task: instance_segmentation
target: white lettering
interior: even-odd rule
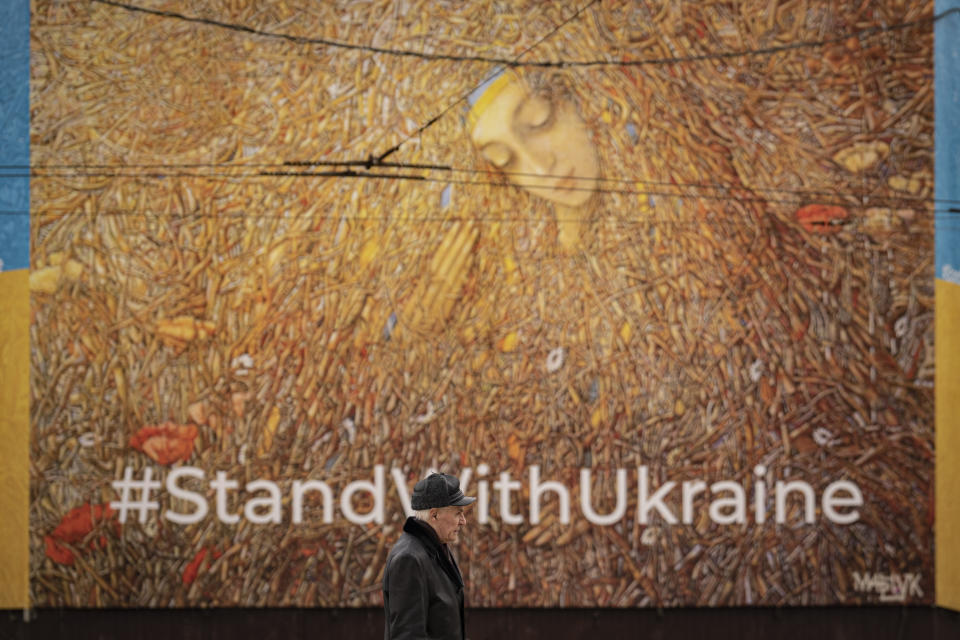
[[[331,523],[333,520],[333,496],[330,487],[324,482],[315,480],[311,480],[304,482],[298,480],[293,482],[292,491],[292,522],[299,525],[303,520],[303,498],[305,493],[309,491],[320,491],[323,496],[323,523]]]
[[[802,481],[791,481],[789,482],[777,481],[775,488],[775,520],[778,524],[782,524],[786,522],[786,502],[788,494],[792,492],[797,491],[803,495],[804,501],[804,519],[806,523],[814,523],[815,503],[815,499],[813,489],[809,483]]]
[[[205,476],[202,470],[192,467],[179,467],[170,472],[166,480],[166,489],[173,497],[185,500],[195,505],[196,509],[190,514],[183,514],[168,510],[164,514],[165,519],[177,524],[186,525],[197,523],[205,517],[209,510],[208,503],[202,495],[192,491],[181,489],[177,484],[180,478],[184,476],[202,480]]]
[[[222,522],[228,524],[234,524],[240,521],[240,516],[236,514],[227,513],[227,498],[226,491],[229,489],[235,489],[239,486],[238,482],[227,478],[226,472],[222,471],[218,471],[215,480],[211,481],[210,485],[216,492],[216,511],[218,519]]]
[[[255,497],[248,500],[244,506],[244,514],[247,520],[255,524],[278,523],[282,522],[282,511],[281,492],[276,483],[268,480],[256,480],[246,484],[245,489],[249,494],[258,491],[266,491],[271,495],[263,497]],[[266,513],[258,513],[258,509],[267,508]]]
[[[366,524],[372,522],[380,524],[384,523],[384,493],[385,473],[383,465],[374,466],[374,481],[355,481],[348,484],[341,495],[341,509],[346,519],[355,524]],[[367,491],[373,498],[373,506],[370,511],[364,514],[357,513],[352,503],[353,495],[361,491]]]
[[[406,516],[409,517],[413,515],[413,511],[411,507],[411,500],[409,492],[403,472],[396,466],[391,469],[391,476],[401,502],[402,507]]]
[[[663,500],[676,484],[673,480],[666,483],[652,495],[648,495],[649,485],[648,468],[644,464],[640,468],[638,482],[639,496],[637,510],[639,524],[649,524],[649,511],[654,508],[668,524],[677,524],[676,515],[668,509]]]
[[[924,594],[920,586],[922,574],[916,573],[907,573],[903,574],[893,573],[888,574],[867,572],[862,574],[855,571],[851,573],[854,581],[854,591],[860,593],[872,593],[878,595],[881,602],[897,602],[902,603],[906,601],[907,597],[914,596],[922,598]]]
[[[490,500],[489,493],[489,482],[486,480],[479,480],[477,486],[477,522],[482,525],[489,523],[489,504]],[[477,469],[478,477],[485,477],[489,472],[489,466],[482,462]]]
[[[860,516],[859,511],[855,509],[845,513],[838,512],[837,507],[858,507],[863,505],[863,497],[859,488],[850,481],[841,480],[834,482],[827,486],[822,498],[822,507],[825,517],[832,522],[839,524],[851,524],[859,520]],[[845,492],[847,497],[835,495],[841,492]]]
[[[693,508],[694,498],[699,494],[705,492],[707,484],[699,479],[694,481],[684,481],[682,484],[682,522],[685,524],[693,524]]]
[[[916,574],[908,573],[904,575],[907,583],[908,583],[905,590],[908,596],[913,595],[917,597],[922,598],[924,594],[920,586],[920,582],[921,574]]]
[[[499,479],[493,483],[493,487],[500,492],[500,512],[501,518],[505,524],[520,524],[524,520],[522,515],[513,514],[511,510],[511,503],[510,492],[515,489],[520,490],[523,484],[519,481],[511,481],[509,472],[501,472]]]
[[[570,523],[570,498],[568,489],[562,484],[556,481],[540,482],[540,465],[532,465],[529,472],[530,494],[530,522],[535,525],[540,522],[540,499],[543,493],[552,491],[558,496],[560,504],[560,524],[566,524]]]
[[[731,493],[733,497],[716,499],[711,502],[709,509],[710,519],[719,524],[746,523],[746,496],[743,487],[738,483],[730,481],[721,481],[713,484],[710,488],[712,493],[727,491]],[[724,513],[726,508],[732,508],[732,512]]]
[[[600,515],[593,509],[591,497],[591,478],[590,469],[580,469],[580,488],[581,506],[585,517],[589,522],[600,525],[611,525],[620,520],[626,512],[627,500],[627,478],[625,469],[616,469],[616,506],[610,514]]]
[[[756,523],[761,524],[765,522],[766,514],[766,485],[763,478],[767,470],[764,465],[755,465],[754,472],[757,477],[755,487],[754,506]]]
[[[709,485],[701,479],[669,480],[658,486],[651,484],[651,470],[643,464],[637,468],[636,494],[628,493],[628,468],[614,468],[615,502],[610,513],[598,513],[593,495],[594,481],[591,468],[579,469],[580,515],[591,524],[606,526],[623,521],[630,499],[637,498],[636,525],[648,526],[658,519],[665,525],[694,525],[706,520],[719,525],[745,524],[748,519],[748,491],[752,491],[752,514],[758,524],[765,522],[768,510],[773,510],[776,523],[784,524],[791,515],[800,524],[813,524],[817,517],[842,526],[858,522],[865,496],[857,485],[847,480],[834,481],[818,496],[809,482],[778,480],[769,491],[764,480],[768,473],[765,465],[756,465],[747,481],[721,480]],[[254,479],[243,487],[243,493],[260,495],[241,496],[238,482],[219,470],[204,490],[201,486],[206,477],[202,469],[187,466],[170,469],[164,483],[172,502],[162,516],[175,524],[188,525],[200,522],[213,510],[220,523],[238,524],[243,518],[255,524],[280,523],[285,516],[284,503],[289,500],[292,524],[304,524],[304,509],[314,505],[323,510],[322,523],[329,524],[340,516],[355,524],[385,523],[385,466],[374,465],[372,480],[358,480],[348,483],[339,495],[339,509],[335,509],[338,487],[317,479],[280,482]],[[474,519],[481,525],[489,524],[492,515],[505,525],[542,524],[545,505],[556,499],[558,524],[567,525],[579,515],[572,513],[571,492],[578,488],[543,477],[541,465],[530,465],[527,480],[514,479],[507,470],[489,478],[490,467],[482,462],[476,468],[466,467],[460,473],[461,490],[477,497]],[[160,503],[148,500],[149,492],[165,486],[156,480],[153,487],[146,469],[141,480],[136,480],[130,467],[123,481],[118,481],[120,499],[111,503],[117,510],[138,511],[144,520],[148,510],[160,510]],[[408,516],[412,515],[409,489],[403,469],[389,469],[400,505]],[[888,591],[920,591],[919,583],[911,574],[908,582],[877,586]],[[491,487],[499,493],[499,514],[491,514]],[[859,580],[888,580],[871,574],[861,574]],[[671,500],[672,491],[680,485],[680,495]],[[145,497],[136,498],[136,489]]]
[[[460,487],[464,494],[469,494],[469,484],[472,478],[473,471],[471,467],[465,467],[461,472],[459,478]]]

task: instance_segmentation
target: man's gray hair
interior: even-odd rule
[[[430,510],[425,508],[424,510],[420,510],[414,511],[414,517],[419,520],[427,522],[429,518],[429,514]]]

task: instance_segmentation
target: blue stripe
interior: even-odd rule
[[[935,158],[936,238],[935,242],[936,260],[936,276],[960,284],[960,43],[960,13],[954,13],[938,21],[935,27],[935,57],[934,62],[935,82]],[[960,8],[960,0],[936,0],[934,11],[938,14],[951,9]]]
[[[29,178],[25,177],[29,163],[29,0],[1,0],[0,5],[0,75],[0,262],[0,269],[5,270],[29,268]]]

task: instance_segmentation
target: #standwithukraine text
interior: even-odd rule
[[[464,468],[459,476],[462,489],[478,498],[474,508],[477,524],[484,525],[494,518],[507,525],[538,524],[546,501],[558,501],[558,522],[568,525],[576,507],[584,519],[595,525],[611,526],[628,517],[628,503],[636,503],[632,513],[640,525],[691,525],[705,512],[709,519],[720,525],[741,525],[749,521],[787,523],[791,505],[800,505],[789,518],[799,524],[813,524],[819,518],[841,526],[858,522],[864,495],[855,483],[842,479],[831,482],[819,491],[806,481],[777,479],[764,465],[755,466],[752,476],[739,480],[719,480],[708,484],[704,479],[670,480],[654,485],[648,466],[601,471],[581,467],[577,487],[570,487],[556,480],[543,480],[538,464],[527,468],[525,482],[504,471],[494,476],[486,463]],[[337,500],[334,486],[320,479],[274,481],[263,479],[252,480],[243,486],[224,471],[216,471],[209,479],[206,470],[188,465],[171,469],[163,481],[154,478],[154,469],[145,466],[139,478],[134,477],[134,467],[125,467],[123,478],[111,483],[120,498],[110,503],[122,523],[133,513],[142,524],[153,511],[158,512],[163,519],[181,525],[195,524],[211,516],[211,502],[216,518],[226,524],[236,524],[243,519],[255,524],[282,523],[287,517],[294,524],[318,520],[329,524],[339,516],[354,524],[385,523],[387,498],[394,495],[409,516],[411,479],[400,468],[389,469],[394,493],[388,492],[386,467],[375,465],[371,479],[353,480],[340,489]]]

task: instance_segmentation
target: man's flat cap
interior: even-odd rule
[[[439,508],[451,506],[465,506],[473,503],[477,498],[465,496],[461,489],[458,478],[452,475],[439,473],[433,473],[415,484],[411,500],[412,509],[418,511],[434,508]]]

